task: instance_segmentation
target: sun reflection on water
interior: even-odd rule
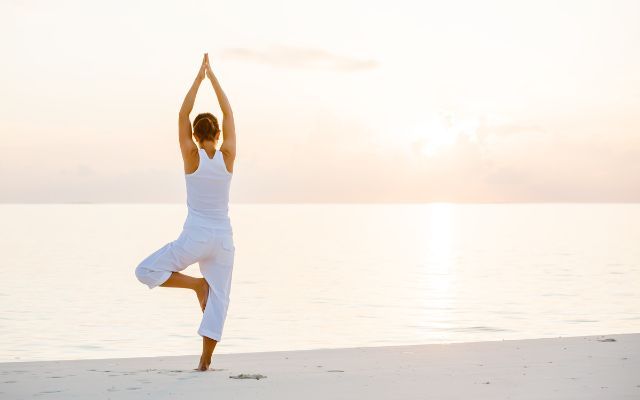
[[[451,204],[444,203],[430,204],[424,218],[425,233],[423,237],[424,242],[421,264],[423,269],[421,285],[424,291],[423,302],[423,313],[429,326],[441,329],[450,328],[452,319],[453,285],[455,277],[454,252],[455,238],[455,228],[454,224],[455,210]]]

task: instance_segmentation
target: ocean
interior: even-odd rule
[[[221,353],[460,342],[640,332],[640,204],[230,204],[236,251],[230,306],[223,336],[214,354]],[[0,240],[2,283],[0,290],[0,362],[17,361],[134,357],[200,354],[201,338],[196,334],[201,315],[195,294],[186,290],[161,287],[151,290],[136,280],[134,269],[143,258],[180,234],[187,206],[179,204],[0,204]],[[196,264],[184,272],[199,276]]]

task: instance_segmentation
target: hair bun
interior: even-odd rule
[[[208,113],[202,113],[197,116],[194,120],[193,125],[193,134],[199,142],[206,140],[214,141],[216,136],[220,131],[216,117],[212,114]],[[202,123],[205,119],[206,123]]]

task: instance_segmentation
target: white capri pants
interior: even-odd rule
[[[201,323],[197,333],[220,342],[230,300],[230,292],[235,252],[235,247],[232,233],[228,231],[221,231],[206,227],[185,227],[177,239],[165,245],[144,259],[135,269],[135,274],[139,281],[147,285],[151,289],[164,283],[170,276],[172,272],[179,272],[198,261],[201,273],[209,285],[209,295]]]

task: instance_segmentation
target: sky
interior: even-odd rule
[[[238,140],[230,202],[640,202],[640,23],[640,1],[324,1],[237,1],[108,1],[3,1],[0,5],[0,202],[18,203],[81,202],[184,202],[186,193],[177,135],[177,114],[183,99],[196,75],[204,51],[209,53],[212,67],[233,107]],[[211,85],[206,80],[201,86],[192,116],[205,111],[221,116]]]

